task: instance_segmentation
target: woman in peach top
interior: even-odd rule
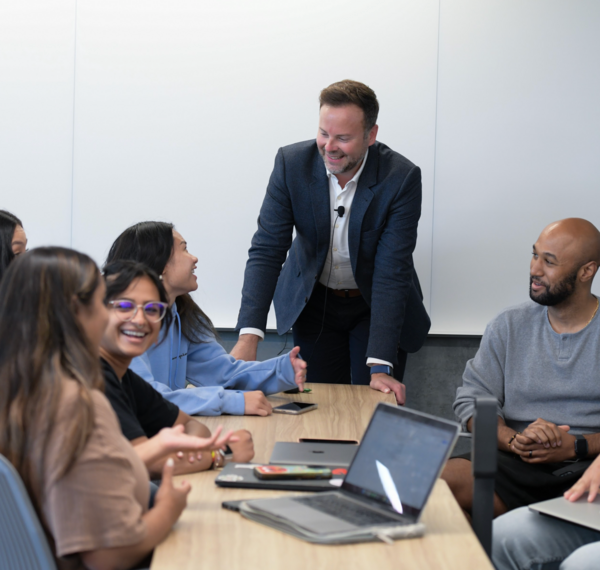
[[[165,537],[185,507],[190,485],[184,481],[177,486],[172,483],[173,460],[165,464],[162,483],[152,509],[148,509],[149,484],[146,466],[121,432],[116,416],[104,395],[98,348],[107,322],[107,310],[104,304],[105,285],[96,265],[88,256],[65,248],[38,248],[22,255],[12,262],[0,285],[0,451],[17,468],[53,548],[59,568],[128,569],[142,562]],[[204,441],[209,449],[214,443],[216,436]]]

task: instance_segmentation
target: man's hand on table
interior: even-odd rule
[[[236,344],[230,352],[231,356],[238,360],[251,361],[255,361],[257,356],[257,350],[258,344],[261,339],[259,336],[252,334],[244,334],[239,336],[238,342]]]
[[[247,430],[244,429],[233,432],[234,438],[238,440],[229,444],[229,445],[233,453],[233,461],[237,463],[246,463],[252,460],[255,455],[252,437],[251,433]]]
[[[405,394],[406,390],[405,385],[392,377],[384,373],[376,373],[371,375],[370,387],[375,390],[378,390],[387,394],[391,392],[395,393],[396,400],[399,405],[404,405],[406,397]]]
[[[576,437],[568,433],[569,426],[564,425],[558,426],[551,422],[538,418],[525,429],[522,433],[517,435],[511,445],[511,451],[520,456],[522,460],[528,463],[549,463],[560,462],[576,458],[574,444]]]

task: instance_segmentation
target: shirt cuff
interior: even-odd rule
[[[244,328],[241,328],[239,332],[239,336],[246,334],[253,334],[260,337],[260,340],[264,340],[264,337],[265,333],[259,329],[248,327]]]
[[[245,409],[245,401],[243,393],[240,391],[224,390],[223,397],[223,402],[221,410],[221,413],[224,413],[234,415],[244,415]]]
[[[367,366],[372,367],[370,366],[379,365],[385,365],[389,366],[393,368],[393,364],[387,361],[371,357],[370,356],[367,360]]]

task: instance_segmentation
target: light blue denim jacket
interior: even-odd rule
[[[148,382],[168,400],[190,415],[218,415],[222,413],[244,415],[244,402],[243,391],[260,390],[267,394],[272,394],[295,387],[293,368],[288,353],[263,362],[248,362],[237,360],[228,354],[212,336],[206,338],[206,343],[191,343],[181,332],[180,319],[175,304],[172,305],[173,322],[166,339],[162,330],[158,343],[141,356],[132,361],[130,368]],[[187,382],[196,387],[186,389]]]

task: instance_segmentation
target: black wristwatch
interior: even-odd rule
[[[393,369],[391,366],[387,365],[375,365],[370,367],[370,374],[372,375],[376,373],[384,373],[388,375],[393,377]]]
[[[233,452],[229,445],[225,445],[225,450],[220,449],[218,450],[220,454],[223,458],[223,466],[229,463],[233,460]]]
[[[574,443],[575,449],[575,453],[578,458],[586,458],[588,454],[588,443],[586,438],[582,434],[577,434],[576,439]]]

